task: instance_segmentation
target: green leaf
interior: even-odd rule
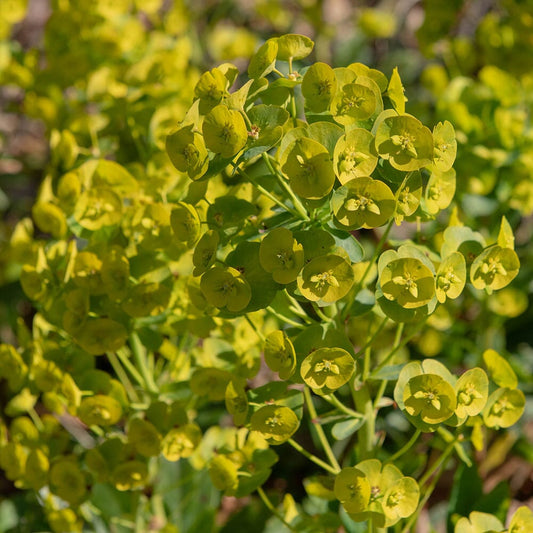
[[[248,74],[250,78],[257,79],[268,75],[275,67],[275,63],[278,52],[278,41],[275,37],[266,41],[255,53],[251,58],[248,68]]]
[[[350,419],[342,422],[338,422],[334,424],[331,430],[332,436],[337,440],[343,440],[349,437],[355,433],[363,426],[365,422],[365,418],[361,418],[357,419]]]

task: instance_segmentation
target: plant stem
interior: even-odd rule
[[[408,533],[411,531],[412,525],[416,522],[421,511],[429,499],[445,468],[442,468],[438,474],[433,479],[426,489],[422,491],[424,495],[419,504],[416,511],[409,519],[406,525],[402,531],[402,533]],[[420,480],[418,485],[422,486],[439,468],[441,468],[447,460],[452,452],[457,441],[457,438],[450,442],[444,452],[441,456],[432,466]]]
[[[130,374],[140,386],[144,387],[144,382],[142,377],[139,373],[135,367],[131,362],[126,354],[120,349],[116,352],[116,356],[121,360],[123,366],[127,369]]]
[[[147,365],[147,361],[145,349],[141,342],[137,332],[132,332],[130,336],[130,345],[135,363],[142,377],[145,386],[148,392],[152,394],[158,394],[158,388],[154,381],[152,374],[150,373]]]
[[[274,309],[270,306],[269,305],[266,309],[269,313],[273,315],[281,321],[301,329],[305,329],[305,325],[301,323],[295,321],[281,314]]]
[[[256,325],[250,318],[247,313],[243,316],[252,328],[260,340],[264,343],[266,339],[262,332],[259,329]]]
[[[388,354],[384,359],[373,371],[369,377],[371,379],[385,366],[396,353],[398,351],[406,345],[424,326],[426,322],[428,317],[426,317],[422,322],[418,324],[416,329],[409,335]]]
[[[294,216],[300,218],[299,213],[288,206],[258,183],[258,182],[242,169],[237,169],[240,174],[244,177],[255,187],[264,195],[277,205]]]
[[[309,460],[313,462],[325,470],[334,475],[338,473],[340,469],[337,470],[321,459],[314,455],[309,452],[305,449],[298,443],[291,438],[287,442],[295,449]]]
[[[140,401],[138,396],[131,382],[119,361],[116,355],[112,352],[106,352],[107,357],[117,376],[124,387],[131,401],[137,403]]]
[[[355,354],[354,358],[356,359],[362,354],[366,351],[366,350],[374,341],[381,332],[385,325],[388,320],[388,317],[385,317],[379,325],[375,332],[372,335],[360,349]]]
[[[363,417],[365,418],[365,422],[359,431],[357,444],[359,461],[370,458],[374,449],[375,427],[375,411],[373,403],[370,396],[369,387],[367,383],[363,383],[360,388],[356,391],[352,380],[352,393],[355,405],[357,410],[362,413]]]
[[[386,463],[392,463],[398,458],[408,451],[418,439],[421,433],[421,429],[417,429],[407,443],[387,460]]]
[[[266,494],[263,490],[262,487],[258,487],[257,490],[258,493],[266,507],[270,510],[272,514],[278,518],[291,532],[297,533],[297,530],[287,522],[278,510],[274,506]]]
[[[340,471],[341,469],[328,441],[323,429],[316,421],[318,417],[312,398],[309,387],[305,386],[304,393],[305,402],[309,411],[312,423],[315,428],[323,449],[329,461],[336,473]]]
[[[300,218],[306,221],[310,221],[307,211],[300,200],[291,189],[286,180],[281,174],[273,165],[271,161],[271,157],[267,153],[263,153],[262,157],[265,163],[270,171],[276,178],[281,187],[288,193],[295,208],[298,212]]]
[[[354,418],[360,419],[363,415],[352,409],[346,406],[336,397],[334,393],[322,396],[323,399],[344,413]]]

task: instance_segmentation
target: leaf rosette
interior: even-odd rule
[[[417,170],[430,164],[433,159],[433,137],[431,131],[415,118],[409,115],[402,115],[398,116],[390,116],[382,120],[377,129],[375,143],[378,154],[385,159],[389,161],[392,166],[398,170],[407,171]]]
[[[358,177],[347,182],[333,193],[331,200],[331,206],[335,219],[342,228],[348,230],[379,227],[387,222],[393,214],[396,204],[393,193],[385,183],[368,177]]]
[[[317,257],[307,263],[300,274],[297,279],[298,288],[304,297],[311,301],[330,303],[337,301],[346,295],[354,283],[354,273],[351,264],[344,258],[338,255],[331,254]]]
[[[294,239],[291,231],[285,228],[275,228],[267,233],[261,242],[259,253],[260,263],[264,270],[272,274],[274,281],[281,284],[287,284],[293,282],[297,277],[304,264],[304,253],[303,246]]]
[[[336,390],[348,382],[355,370],[355,361],[349,352],[341,348],[319,348],[311,353],[302,361],[300,373],[305,383],[314,390],[326,391],[326,393]]]
[[[258,431],[270,444],[275,445],[281,444],[289,439],[295,432],[298,429],[299,423],[297,416],[289,407],[274,405],[267,405],[262,407],[253,414],[250,422],[252,431]]]
[[[310,199],[319,199],[324,197],[332,190],[335,179],[331,157],[328,151],[323,145],[316,141],[305,137],[300,137],[291,143],[283,153],[281,164],[283,173],[288,176],[290,185],[294,192],[303,198]]]

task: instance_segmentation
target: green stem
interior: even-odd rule
[[[386,463],[392,463],[398,458],[407,452],[414,444],[418,439],[421,433],[421,429],[417,429],[415,432],[406,444],[386,461]]]
[[[306,221],[310,221],[307,211],[302,203],[292,190],[284,177],[273,165],[271,161],[271,157],[267,154],[263,152],[262,156],[265,163],[270,171],[276,178],[281,187],[285,190],[290,197],[293,204],[295,208],[298,212],[300,218]]]
[[[379,365],[374,369],[369,378],[372,379],[383,367],[387,365],[391,358],[402,348],[424,327],[428,317],[425,317],[423,321],[419,323],[416,329],[409,335],[389,353]]]
[[[292,439],[289,439],[287,442],[295,449],[309,460],[313,462],[325,470],[334,475],[336,475],[339,471],[334,468],[324,461],[316,456],[312,454],[305,449],[298,443]]]
[[[257,490],[258,493],[266,507],[270,510],[272,514],[278,518],[291,532],[297,533],[297,530],[286,521],[279,511],[275,508],[266,494],[263,490],[262,487],[258,487]]]
[[[237,169],[240,174],[244,177],[260,192],[281,208],[290,213],[294,216],[300,218],[299,213],[288,206],[262,186],[253,178],[242,169]]]
[[[336,397],[334,393],[330,393],[332,394],[322,396],[323,399],[344,413],[354,418],[358,419],[362,418],[362,414],[346,406]]]
[[[332,319],[324,314],[318,305],[314,302],[312,304],[314,311],[321,320],[323,322],[328,323],[332,321]]]
[[[406,525],[402,531],[402,533],[409,533],[412,529],[412,527],[416,522],[421,511],[424,507],[429,499],[435,487],[444,471],[443,467],[438,474],[434,477],[428,487],[422,491],[421,491],[424,495],[419,504],[416,511],[409,519]],[[437,470],[441,468],[447,460],[452,452],[457,439],[454,439],[448,446],[441,456],[419,481],[419,485],[422,486]]]
[[[256,334],[262,342],[263,343],[266,341],[265,337],[263,334],[256,325],[250,318],[246,313],[244,316],[246,320],[252,328]]]
[[[269,306],[265,309],[281,321],[287,324],[297,327],[301,329],[305,329],[305,325],[301,323],[295,321],[290,318],[287,317],[278,312],[270,306]]]
[[[120,348],[116,353],[117,356],[133,378],[134,378],[138,385],[144,387],[144,380],[135,367],[131,362],[126,354]]]
[[[305,386],[304,393],[305,402],[310,414],[311,420],[324,451],[331,465],[335,471],[335,473],[339,472],[341,469],[328,441],[323,429],[316,421],[318,417],[312,398],[309,387]]]
[[[143,379],[146,389],[152,394],[157,394],[159,391],[151,373],[149,371],[147,364],[147,360],[145,348],[142,344],[138,335],[136,332],[132,332],[130,336],[130,345],[135,363]]]
[[[360,280],[351,291],[347,300],[349,302],[355,301],[355,298],[363,286],[367,276],[386,242],[394,221],[392,217],[387,225],[384,232],[375,248],[373,255],[368,264]],[[351,308],[351,305],[346,305],[341,314],[341,321],[345,320]]]
[[[354,357],[356,359],[362,354],[366,352],[367,348],[371,345],[381,332],[385,325],[388,320],[388,317],[385,317],[376,330],[363,346],[356,353]]]
[[[387,380],[382,380],[375,398],[374,399],[374,409],[378,411],[378,405],[385,391],[387,384]]]
[[[106,352],[107,357],[117,376],[124,387],[131,401],[137,403],[140,401],[134,388],[131,382],[119,361],[116,355],[112,352]]]
[[[44,427],[43,423],[38,414],[34,408],[35,407],[30,407],[27,411],[35,426],[40,432],[43,432],[45,428]]]
[[[369,387],[367,383],[363,383],[359,389],[356,391],[352,382],[352,392],[356,409],[363,414],[365,422],[358,432],[358,440],[357,444],[358,454],[358,461],[371,458],[374,450],[375,428],[375,411],[373,403],[370,396]]]

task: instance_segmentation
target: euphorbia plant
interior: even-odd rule
[[[520,268],[508,222],[503,217],[498,235],[484,236],[443,212],[454,199],[456,142],[452,124],[446,120],[430,129],[404,110],[406,100],[398,71],[389,77],[358,62],[339,69],[320,62],[301,68],[296,64],[311,54],[314,42],[304,36],[291,34],[267,40],[251,59],[246,75],[227,62],[203,74],[194,88],[194,103],[167,137],[164,170],[176,176],[176,187],[146,181],[143,170],[102,159],[90,159],[46,183],[33,214],[36,224],[54,238],[49,242],[34,242],[21,226],[17,238],[30,256],[21,273],[22,287],[39,308],[31,341],[29,333],[19,351],[5,344],[0,351],[13,397],[8,406],[11,422],[9,439],[2,437],[2,467],[22,488],[47,489],[46,513],[54,531],[81,530],[81,517],[92,517],[89,504],[104,484],[112,491],[136,494],[137,518],[148,514],[141,490],[154,486],[154,516],[166,521],[163,491],[157,484],[163,461],[189,460],[194,468],[208,471],[214,488],[237,498],[256,492],[291,531],[332,531],[366,521],[370,531],[390,527],[407,532],[412,528],[452,454],[471,466],[474,449],[482,449],[484,428],[507,428],[520,418],[526,401],[511,366],[495,351],[484,352],[485,371],[478,365],[462,374],[435,359],[411,357],[406,347],[439,313],[453,317],[464,291],[484,291],[489,295],[510,283]],[[307,512],[285,494],[283,511],[276,509],[263,488],[279,458],[276,446],[291,446],[312,463],[318,473],[303,481],[309,497],[321,502],[320,513]],[[83,422],[81,434],[66,426],[80,444],[75,446],[50,413]],[[439,238],[425,238],[414,228],[431,219],[443,231]],[[408,450],[423,446],[432,461],[408,461]],[[390,415],[400,412],[414,428],[404,425],[400,437]],[[231,424],[210,418],[212,412],[231,414]],[[38,435],[56,437],[58,444],[42,447]],[[310,426],[312,442],[301,437]],[[100,370],[106,360],[114,374]],[[35,405],[47,412],[40,418]],[[529,519],[524,510],[517,521]]]

